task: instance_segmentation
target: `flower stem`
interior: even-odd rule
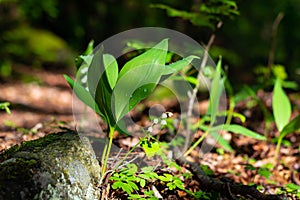
[[[105,156],[104,158],[104,162],[102,162],[102,175],[104,175],[106,170],[108,158],[110,154],[112,144],[113,136],[115,129],[115,127],[109,126],[109,143],[105,146],[103,154]]]
[[[280,134],[280,135],[277,142],[275,153],[275,160],[278,160],[279,159],[280,149],[281,144],[283,139],[283,135]]]
[[[193,150],[197,147],[200,143],[201,142],[206,138],[209,133],[209,129],[205,130],[207,131],[194,143],[184,154],[184,157],[188,156],[191,152]]]

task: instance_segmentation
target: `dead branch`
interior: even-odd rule
[[[174,155],[176,159],[176,162],[181,165],[188,165],[190,169],[196,178],[200,183],[201,187],[203,191],[212,192],[217,192],[229,199],[238,199],[238,197],[243,197],[250,200],[258,200],[256,199],[265,200],[283,200],[288,199],[284,196],[280,195],[274,195],[264,194],[258,191],[255,187],[256,186],[250,186],[238,184],[231,182],[225,181],[215,178],[210,177],[205,174],[198,163],[190,162],[185,159],[182,155],[178,148],[174,148],[173,151],[174,151]]]

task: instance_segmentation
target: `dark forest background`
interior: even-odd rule
[[[206,1],[202,0],[183,1],[167,0],[162,2],[155,0],[109,0],[101,1],[87,0],[83,1],[75,0],[66,0],[62,1],[54,0],[0,0],[0,43],[1,47],[0,74],[2,78],[11,77],[14,71],[20,64],[32,67],[43,67],[56,69],[74,65],[74,58],[84,51],[89,41],[93,39],[96,44],[120,32],[135,28],[148,26],[163,27],[180,31],[200,42],[206,43],[209,37],[214,30],[204,26],[196,26],[189,21],[178,17],[169,17],[164,9],[152,8],[151,4],[162,3],[176,9],[192,12],[197,6],[217,0]],[[284,15],[278,27],[276,38],[276,45],[274,63],[284,66],[289,75],[289,79],[299,82],[300,78],[300,28],[299,24],[300,18],[300,0],[271,0],[267,1],[255,0],[235,0],[239,14],[233,17],[224,18],[222,28],[216,31],[216,40],[210,54],[217,59],[219,55],[222,55],[225,63],[228,67],[228,73],[235,84],[256,82],[255,70],[259,66],[267,66],[272,39],[272,25],[280,12]]]

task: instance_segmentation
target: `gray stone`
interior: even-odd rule
[[[10,200],[11,199],[49,199],[54,200],[58,199],[83,200],[92,200],[100,198],[100,191],[97,186],[100,179],[100,167],[93,150],[87,138],[79,137],[77,133],[72,131],[68,131],[54,134],[50,134],[37,140],[25,142],[21,145],[17,145],[0,154],[0,199]]]

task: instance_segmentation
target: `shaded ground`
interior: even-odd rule
[[[25,84],[21,82],[5,82],[0,85],[0,102],[7,101],[11,103],[11,115],[6,114],[4,111],[0,111],[0,150],[3,150],[21,142],[34,139],[56,131],[63,127],[74,129],[78,126],[74,123],[72,111],[72,91],[66,83],[62,75],[53,72],[37,70],[30,71],[24,68],[22,72],[29,75],[35,75],[39,79],[38,83],[31,83]],[[282,162],[269,169],[271,175],[267,178],[257,172],[259,168],[269,163],[274,164],[275,143],[259,141],[235,134],[225,133],[226,138],[231,139],[231,143],[236,152],[228,153],[224,153],[216,152],[216,149],[208,153],[200,160],[197,148],[187,159],[206,165],[213,171],[214,176],[227,179],[247,185],[252,184],[256,184],[264,186],[264,193],[273,194],[288,183],[292,183],[300,185],[300,158],[299,150],[300,138],[299,134],[291,134],[286,139],[292,144],[288,146],[281,147]],[[256,109],[249,110],[245,109],[245,102],[238,105],[237,110],[248,117],[247,126],[259,132],[263,129],[263,119],[260,119]],[[179,191],[165,191],[165,186],[158,183],[155,186],[161,194],[165,194],[167,199],[177,199],[184,198],[186,194]],[[133,146],[138,139],[134,137],[120,137],[116,135],[115,142],[126,148]],[[199,187],[199,183],[191,179],[185,183],[185,186],[191,190],[195,190]],[[122,191],[117,191],[109,190],[111,196],[122,196]],[[270,94],[261,94],[265,102],[270,103]],[[275,129],[271,126],[269,137],[273,137],[278,134]],[[300,101],[296,99],[293,105],[299,106],[294,110],[299,110]],[[140,116],[140,124],[145,124],[145,116]],[[249,163],[257,170],[249,169]],[[204,101],[201,106],[208,105]],[[201,133],[196,137],[200,137]]]

